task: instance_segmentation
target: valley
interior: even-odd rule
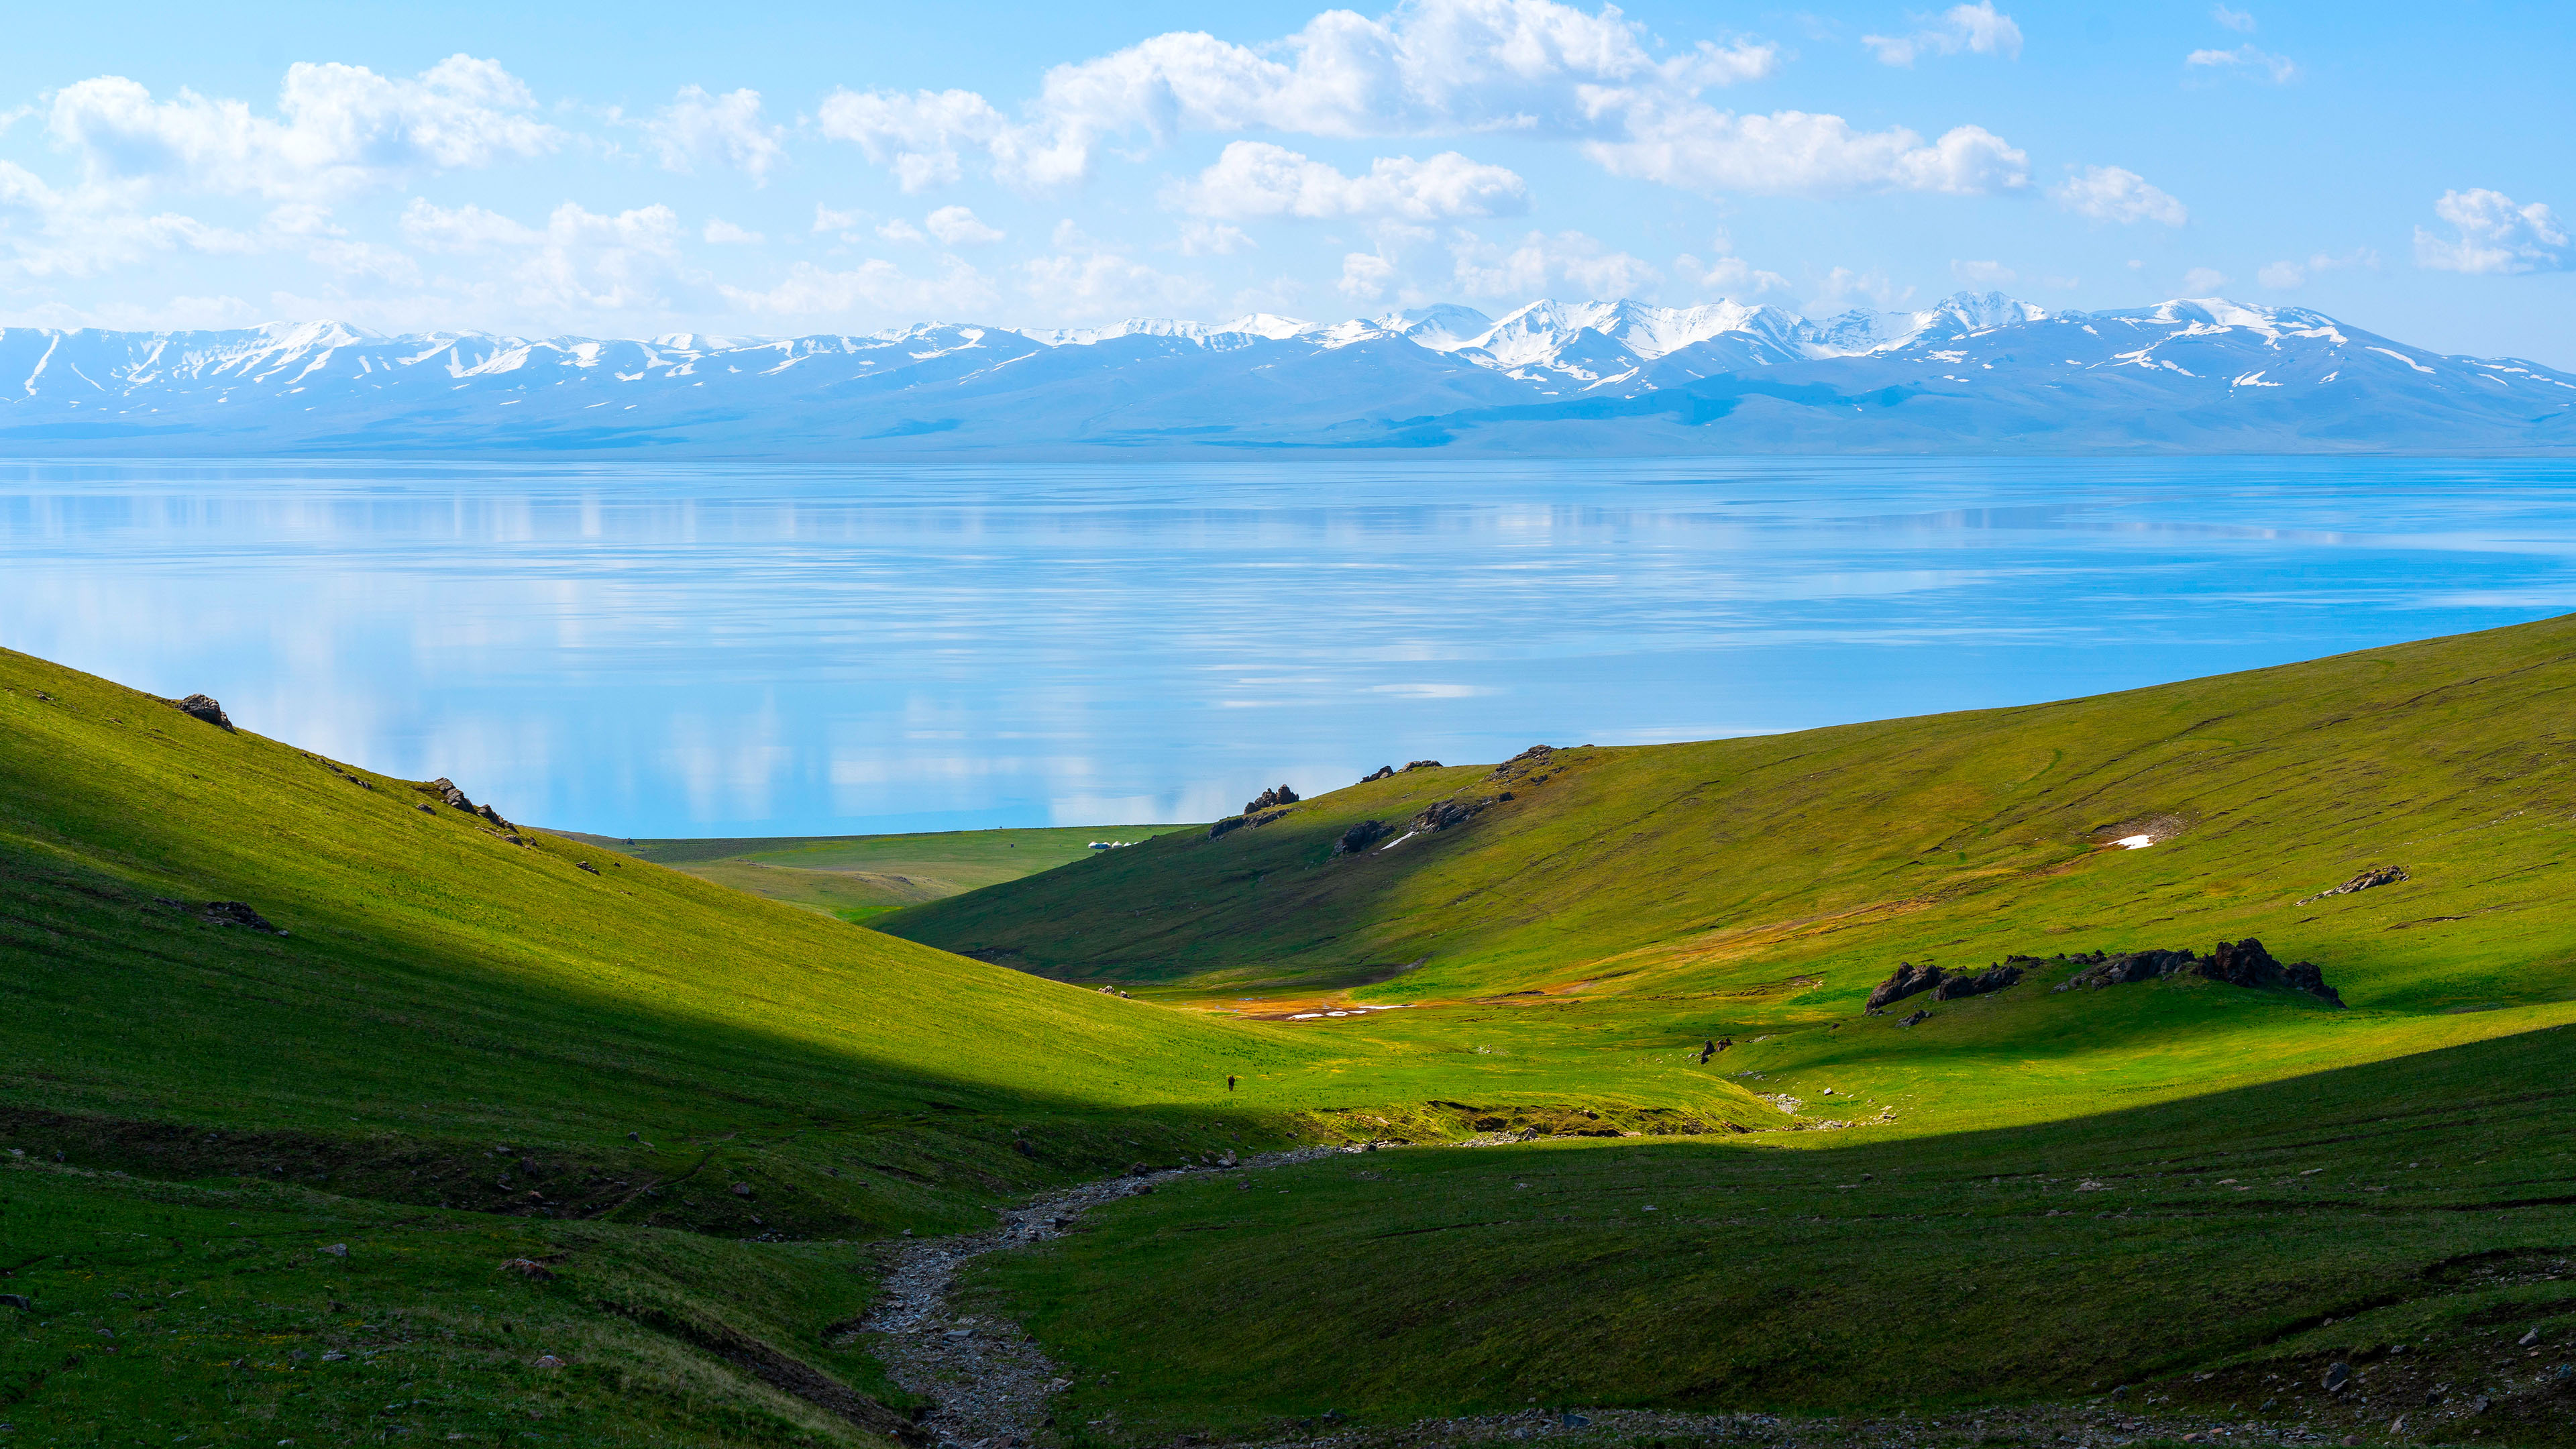
[[[1535,748],[1499,765],[1422,765],[1206,827],[632,844],[526,828],[447,790],[334,762],[25,655],[0,655],[1,1234],[10,1248],[0,1413],[22,1436],[198,1424],[327,1443],[365,1432],[713,1443],[903,1442],[943,1397],[867,1316],[902,1247],[990,1229],[997,1209],[1096,1182],[1082,1212],[974,1258],[914,1333],[1022,1332],[1053,1369],[1029,1411],[1047,1444],[1406,1442],[1456,1433],[1814,1439],[1912,1412],[1932,1441],[2178,1432],[2567,1443],[2576,1167],[2567,1144],[2576,936],[2562,896],[2576,789],[2563,703],[2576,679],[2576,620],[2562,619],[2084,700],[1685,745]]]

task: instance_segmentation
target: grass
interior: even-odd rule
[[[1926,1412],[2098,1394],[2127,1385],[2216,1414],[2373,1435],[2405,1413],[2421,1438],[2576,1443],[2576,1382],[2546,1378],[2576,1352],[2576,1034],[2560,1029],[2073,1122],[1797,1151],[1718,1143],[1537,1143],[1462,1151],[1394,1150],[1242,1175],[1212,1174],[1117,1204],[1060,1242],[981,1260],[976,1290],[1085,1372],[1058,1419],[1088,1427],[1074,1441],[1154,1442],[1184,1428],[1278,1436],[1330,1412],[1369,1422],[1565,1406]],[[2363,1393],[2334,1398],[2316,1388],[2329,1361],[2368,1362]],[[2499,1406],[2478,1417],[2449,1417],[2483,1395]],[[2546,1347],[2527,1353],[2514,1340],[2537,1327]]]
[[[767,838],[617,839],[564,831],[565,837],[656,863],[755,895],[815,909],[855,924],[913,905],[1020,878],[1091,856],[1095,842],[1134,843],[1184,826],[1139,826],[1018,828],[883,835]]]
[[[401,782],[186,718],[161,701],[21,655],[0,653],[0,1140],[0,1242],[40,1325],[10,1318],[6,1420],[61,1442],[167,1440],[213,1410],[275,1438],[346,1441],[362,1407],[479,1440],[551,1412],[574,1443],[871,1438],[744,1366],[766,1363],[887,1396],[864,1352],[834,1331],[865,1303],[867,1243],[982,1224],[991,1203],[1128,1164],[1297,1141],[1576,1128],[1650,1136],[1335,1158],[1241,1191],[1215,1173],[1104,1214],[1093,1234],[994,1264],[978,1284],[1080,1372],[1068,1437],[1125,1443],[1344,1412],[1379,1420],[1543,1401],[1852,1410],[2061,1396],[2133,1379],[2149,1394],[2246,1394],[2336,1348],[2320,1317],[2436,1343],[2417,1363],[2494,1376],[2493,1314],[2548,1317],[2576,1244],[2566,1152],[2576,940],[2565,876],[2576,809],[2576,621],[2562,620],[2097,699],[1709,744],[1566,751],[1505,766],[1424,770],[1330,794],[1218,839],[1194,828],[853,924],[573,837],[498,829]],[[2068,952],[2244,938],[2319,964],[2352,1007],[2183,979],[2061,994]],[[1014,871],[1009,840],[968,838],[652,846],[679,864],[819,878]],[[1916,1027],[1859,1008],[1897,959],[1976,967],[2014,952],[2054,957],[2004,993],[1940,1004]],[[1470,823],[1352,858],[1331,849],[1351,824],[1494,797]],[[221,1309],[106,1356],[58,1329],[140,1329],[142,1282]],[[2397,862],[2409,881],[2305,900],[2365,866]],[[287,935],[212,923],[211,900],[247,901]],[[513,1255],[559,1263],[546,1283],[502,1274]],[[2496,1425],[2543,1402],[2507,1378]],[[537,1371],[529,1323],[568,1364]],[[308,1231],[353,1248],[325,1266]]]

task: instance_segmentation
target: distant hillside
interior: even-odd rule
[[[2553,453],[2576,447],[2576,376],[2522,361],[2435,355],[2312,312],[2204,298],[2120,311],[2055,313],[1996,294],[1961,294],[1923,312],[1854,312],[1815,322],[1775,308],[1723,302],[1680,310],[1629,302],[1533,303],[1497,319],[1455,306],[1326,325],[1255,315],[1220,325],[1143,319],[1104,328],[1042,331],[933,323],[867,336],[613,340],[432,333],[387,337],[325,322],[234,331],[162,333],[0,328],[0,453],[18,456],[183,456],[569,453],[877,457],[1433,448],[1507,454],[2324,452]]]
[[[2576,861],[2576,615],[2528,625],[2079,700],[1693,744],[1541,751],[1502,765],[1412,769],[1207,831],[1171,835],[1063,870],[905,910],[879,924],[906,937],[1071,980],[1362,983],[1360,1001],[1540,990],[1634,1003],[1685,1002],[1720,1026],[1732,993],[1752,1012],[1769,982],[1807,981],[1812,1009],[1850,1012],[1898,960],[1980,966],[2013,953],[2190,946],[2249,936],[2323,964],[2354,1007],[2421,1015],[2471,1007],[2564,1002],[2576,993],[2576,911],[2565,904]],[[2406,880],[2321,900],[2316,895],[2383,864],[2403,867]]]

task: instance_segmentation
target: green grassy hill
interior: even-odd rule
[[[2097,699],[1710,744],[1561,751],[1496,767],[1420,770],[1302,803],[1267,823],[1175,834],[900,912],[887,935],[557,834],[506,828],[421,788],[203,722],[104,680],[0,651],[0,1264],[0,1419],[58,1442],[349,1441],[393,1432],[575,1443],[884,1443],[901,1402],[852,1336],[882,1239],[982,1224],[992,1203],[1129,1164],[1343,1134],[1437,1139],[1474,1131],[1671,1133],[1388,1154],[1202,1180],[1117,1208],[1059,1243],[986,1260],[975,1285],[1081,1372],[1059,1430],[1068,1444],[1157,1442],[1342,1410],[1372,1420],[1545,1401],[1849,1410],[2064,1396],[2113,1382],[2281,1399],[2322,1353],[2362,1354],[2388,1394],[2491,1390],[2499,1426],[2556,1423],[2545,1362],[2489,1351],[2531,1327],[2576,1333],[2576,1180],[2567,1153],[2576,938],[2568,881],[2576,621],[2553,622]],[[2349,1005],[2186,977],[2059,993],[2084,949],[2192,946],[2250,936],[2321,967]],[[1868,1016],[1860,1001],[1898,960],[1979,968],[2012,952],[2042,957],[2008,990]],[[2373,1351],[2404,1340],[2448,1377],[2417,1384]],[[2355,894],[2308,897],[2381,863],[2410,878]],[[1406,832],[1425,809],[1491,802],[1453,828]],[[2302,1406],[2337,1433],[2363,1425],[2342,1398]],[[283,934],[227,923],[209,902],[242,902]],[[1334,843],[1372,819],[1392,828],[1355,856]]]
[[[855,836],[628,840],[562,831],[567,838],[664,865],[747,893],[805,906],[857,924],[901,908],[1016,879],[1091,856],[1093,842],[1139,843],[1153,835],[1191,826],[1050,827]]]
[[[34,1309],[0,1309],[0,1420],[80,1431],[103,1404],[123,1426],[188,1425],[218,1412],[340,1443],[359,1409],[406,1379],[456,1381],[455,1414],[554,1417],[594,1435],[758,1443],[796,1432],[869,1439],[875,1431],[780,1390],[744,1364],[782,1356],[864,1388],[874,1371],[825,1330],[864,1309],[870,1282],[856,1241],[981,1225],[991,1202],[1121,1167],[1406,1123],[1419,1134],[1465,1130],[1433,1097],[1645,1108],[1704,1125],[1778,1118],[1743,1088],[1650,1066],[1589,1072],[1513,1061],[1456,1064],[1071,988],[879,934],[546,832],[508,828],[423,788],[195,719],[155,698],[22,655],[0,651],[0,1148],[0,1265]],[[555,1264],[549,1283],[503,1273],[512,1256]],[[276,931],[226,921],[214,902],[241,903]],[[529,1372],[538,1351],[569,1357],[580,1372]],[[194,1308],[134,1317],[176,1291]]]

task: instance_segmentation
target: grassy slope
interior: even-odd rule
[[[2461,1383],[2493,1381],[2491,1313],[2564,1319],[2576,1258],[2518,1280],[2548,1311],[2435,1294],[2454,1255],[2576,1246],[2565,1143],[2576,1048],[2576,916],[2569,885],[2576,619],[2061,704],[1695,745],[1571,752],[1537,785],[1462,768],[1337,791],[1262,829],[1179,838],[904,913],[892,930],[1077,979],[1124,978],[1175,1001],[1302,993],[1430,1005],[1315,1028],[1408,1051],[1655,1061],[1728,1075],[1851,1128],[1765,1139],[1806,1153],[1727,1147],[1488,1149],[1312,1167],[1246,1197],[1217,1182],[1126,1207],[1093,1238],[997,1267],[989,1281],[1071,1359],[1118,1374],[1086,1381],[1084,1413],[1141,1438],[1181,1421],[1250,1423],[1335,1409],[1388,1417],[1526,1402],[1678,1402],[1819,1408],[2054,1395],[2140,1374],[2334,1346],[2335,1336],[2266,1336],[2374,1300],[2441,1340]],[[2207,944],[2250,935],[2323,965],[2352,1008],[2186,980],[2060,995],[2063,963],[2000,995],[1938,1005],[1919,1028],[1858,1014],[1862,996],[1899,958],[1977,967],[2010,953]],[[1465,827],[1356,861],[1327,853],[1347,825],[1505,788],[1517,795]],[[2300,905],[2300,898],[2390,860],[2411,882]],[[1739,1044],[1704,1070],[1686,1049],[1723,1034]],[[2098,846],[2142,826],[2166,838],[2144,852]],[[2071,1197],[2084,1172],[2136,1197]],[[2273,1185],[2317,1165],[2336,1190]],[[2221,1382],[2247,1398],[2278,1365]],[[2264,1191],[2216,1183],[2251,1162]]]
[[[1376,1421],[1563,1405],[1917,1412],[2147,1386],[2139,1398],[2373,1438],[2401,1413],[2416,1439],[2576,1444],[2576,1380],[2549,1377],[2576,1353],[2576,1033],[2560,1028],[2280,1084],[2072,1122],[1798,1152],[1717,1143],[1555,1144],[1349,1156],[1232,1179],[1214,1175],[1118,1205],[1063,1242],[983,1261],[977,1291],[1026,1316],[1043,1342],[1087,1371],[1058,1417],[1100,1440],[1159,1443],[1181,1424],[1271,1433],[1332,1410]],[[2316,1391],[2326,1363],[2362,1364],[2362,1390],[2338,1400]],[[2528,1353],[2514,1342],[2537,1326],[2544,1346]]]
[[[1706,743],[1561,752],[1543,784],[1468,767],[1418,772],[1317,797],[1265,828],[1181,836],[905,912],[880,924],[907,937],[1073,979],[1116,978],[1203,1000],[1344,985],[1356,1000],[1449,1002],[1332,1029],[1409,1047],[1672,1060],[1709,1036],[1770,1037],[1713,1064],[1805,1098],[1837,1084],[1928,1129],[2100,1110],[2160,1093],[2195,1092],[2568,1020],[2576,993],[2576,914],[2566,886],[2576,757],[2576,617],[2085,700]],[[2354,1009],[2343,1014],[2275,994],[2149,986],[2076,1001],[2029,989],[1947,1007],[1915,1034],[1856,1016],[1863,996],[1899,959],[1978,967],[2009,954],[2189,945],[2248,936],[2320,964]],[[1403,820],[1432,800],[1508,790],[1517,796],[1464,826],[1355,859],[1333,859],[1330,842],[1356,820]],[[2390,860],[2413,872],[2410,882],[2300,906],[2301,897]],[[2144,851],[2107,850],[2099,842],[2148,822],[2171,837]]]
[[[1176,827],[1162,826],[1057,827],[830,837],[663,839],[628,841],[567,831],[566,837],[660,864],[748,893],[816,909],[857,924],[897,909],[1020,878],[1091,856],[1092,841],[1138,842]]]
[[[0,1244],[43,1319],[132,1312],[108,1295],[127,1274],[213,1284],[294,1267],[295,1294],[264,1285],[183,1338],[133,1346],[158,1366],[125,1387],[102,1352],[73,1365],[61,1332],[1,1323],[0,1399],[16,1422],[70,1425],[109,1392],[132,1423],[182,1423],[225,1384],[226,1344],[342,1332],[305,1240],[267,1268],[235,1264],[226,1241],[284,1234],[278,1210],[329,1236],[371,1231],[401,1265],[352,1311],[369,1321],[396,1309],[424,1324],[401,1355],[332,1367],[355,1385],[338,1397],[292,1386],[317,1364],[282,1361],[271,1408],[326,1442],[338,1410],[418,1374],[474,1374],[477,1353],[519,1352],[525,1340],[465,1329],[447,1308],[494,1294],[498,1259],[519,1252],[568,1253],[552,1341],[581,1345],[593,1370],[495,1386],[498,1402],[652,1435],[773,1437],[816,1416],[686,1343],[687,1334],[746,1333],[865,1381],[820,1332],[864,1301],[852,1259],[782,1242],[755,1267],[696,1236],[859,1239],[980,1224],[988,1201],[1129,1163],[1328,1131],[1314,1110],[1371,1107],[1398,1120],[1459,1077],[1444,1064],[1102,996],[901,941],[536,831],[520,846],[399,780],[332,768],[291,746],[202,724],[147,696],[21,655],[0,653],[0,1147]],[[1709,1121],[1772,1115],[1737,1087],[1682,1079],[1668,1098],[1636,1072],[1627,1097],[1676,1104]],[[1538,1099],[1621,1090],[1622,1080],[1494,1065],[1484,1082]],[[658,1293],[692,1305],[680,1336],[598,1316]],[[209,924],[196,909],[207,900],[247,901],[287,935]],[[637,1364],[693,1363],[641,1401]]]

